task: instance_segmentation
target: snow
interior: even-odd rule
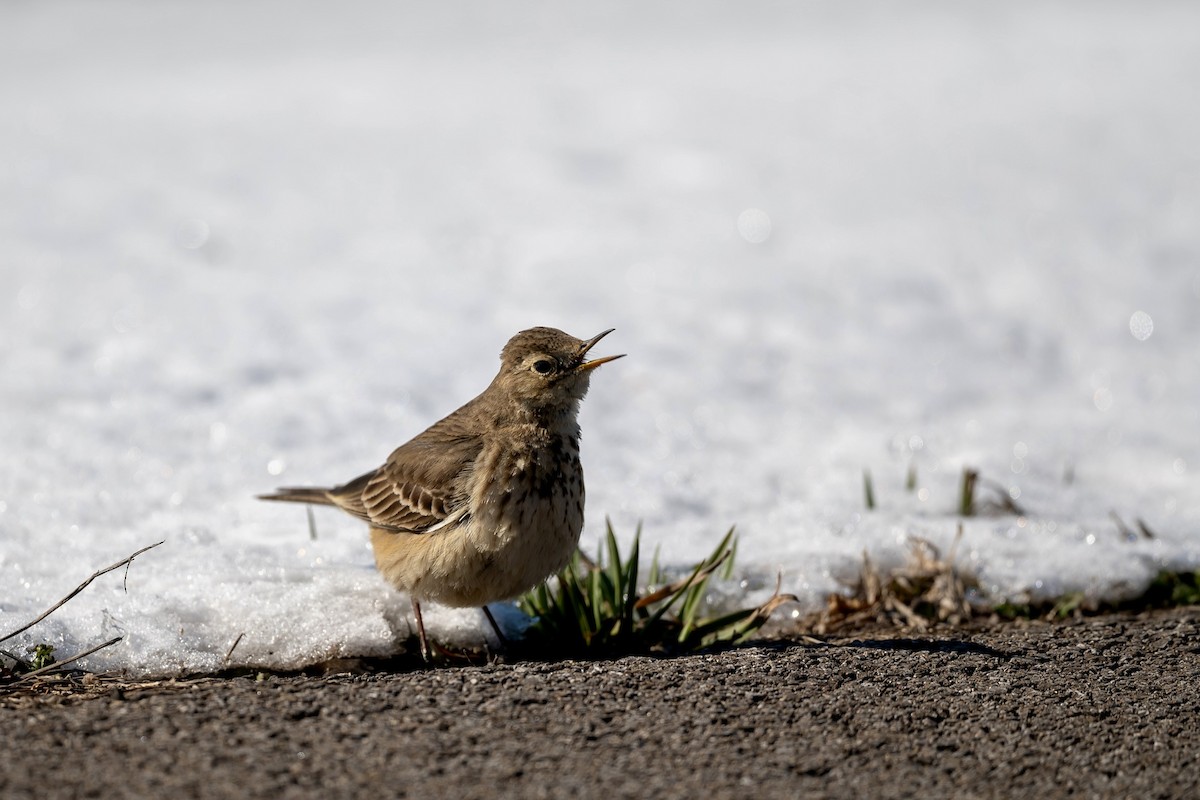
[[[638,523],[669,564],[695,562],[736,523],[741,575],[756,598],[781,570],[784,588],[815,606],[868,550],[877,561],[901,560],[912,535],[949,547],[961,469],[975,466],[1028,514],[969,518],[957,555],[996,597],[1131,594],[1162,568],[1200,568],[1200,106],[1200,9],[1188,3],[915,5],[614,3],[592,8],[535,2],[434,4],[5,3],[0,18],[0,375],[0,635],[34,617],[95,570],[162,539],[127,571],[112,572],[6,649],[50,641],[63,656],[121,634],[124,641],[85,660],[85,667],[158,675],[248,665],[289,668],[337,656],[387,654],[408,631],[408,603],[375,574],[363,524],[320,508],[312,541],[304,509],[254,500],[279,485],[337,483],[359,474],[488,384],[504,341],[521,328],[549,324],[581,337],[616,327],[598,351],[630,354],[596,373],[583,413],[589,549],[609,519],[626,542]],[[480,612],[429,609],[433,635],[458,643],[484,636]],[[1148,524],[1156,538],[1126,541],[1109,513]],[[863,508],[863,470],[871,472],[879,508]],[[911,463],[921,491],[903,487]]]

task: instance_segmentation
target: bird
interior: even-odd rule
[[[423,659],[433,656],[421,615],[421,602],[483,609],[501,644],[506,641],[486,605],[519,596],[565,567],[577,548],[584,521],[585,488],[580,454],[578,412],[594,369],[625,354],[588,359],[591,349],[614,328],[583,341],[551,327],[536,327],[516,333],[500,351],[501,368],[482,393],[393,451],[382,466],[335,487],[283,487],[258,499],[334,506],[368,523],[376,568],[393,587],[410,596]]]

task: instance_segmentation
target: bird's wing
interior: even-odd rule
[[[445,521],[461,512],[466,504],[465,478],[483,446],[483,436],[466,431],[456,412],[394,451],[383,466],[331,491],[331,496],[338,506],[378,528],[400,532],[423,533],[434,531]]]

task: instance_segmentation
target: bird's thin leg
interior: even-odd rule
[[[482,609],[496,635],[501,648],[507,648],[509,644],[508,639],[505,637],[489,609],[487,606],[483,606]]]
[[[418,632],[421,652],[424,661],[429,662],[431,658],[431,653],[424,626],[419,601],[414,597],[411,599]]]

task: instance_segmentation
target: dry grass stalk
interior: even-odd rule
[[[967,598],[968,590],[977,586],[975,577],[956,569],[954,555],[963,532],[961,524],[949,554],[944,560],[937,547],[925,539],[913,536],[909,541],[909,562],[884,574],[864,552],[862,569],[849,595],[833,594],[813,627],[815,633],[824,634],[843,629],[875,624],[922,632],[938,621],[954,625],[968,621],[975,613]]]

